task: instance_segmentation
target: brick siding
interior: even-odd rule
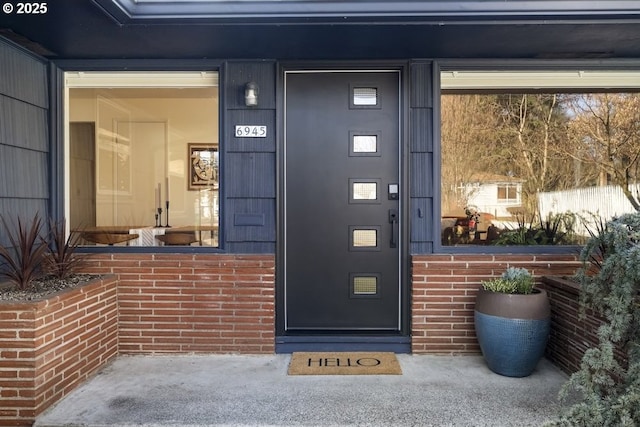
[[[275,257],[271,255],[181,254],[113,254],[91,254],[86,272],[114,275],[74,292],[64,293],[46,301],[31,303],[0,302],[0,426],[30,425],[36,416],[67,393],[118,354],[193,353],[273,353],[275,349]],[[542,283],[541,277],[571,275],[579,265],[575,257],[570,255],[463,254],[457,255],[413,255],[411,267],[412,351],[416,353],[447,354],[476,354],[480,352],[474,329],[474,312],[475,298],[482,281],[500,275],[509,266],[526,267],[549,292],[552,305],[553,321],[547,356],[567,372],[574,372],[584,351],[594,340],[597,321],[591,318],[580,322],[577,317],[577,289],[568,285]]]
[[[93,256],[88,271],[98,273],[110,273],[119,275],[119,352],[123,354],[146,353],[273,353],[275,348],[275,258],[271,255],[177,254],[129,254],[114,253]]]
[[[0,426],[30,426],[36,416],[64,396],[117,355],[118,332],[117,327],[117,279],[113,277],[97,281],[74,291],[63,293],[43,301],[30,303],[0,302]]]
[[[539,283],[542,276],[561,276],[574,274],[579,264],[575,256],[555,254],[549,255],[503,254],[462,254],[458,255],[417,255],[412,257],[412,305],[412,353],[423,353],[456,355],[481,353],[475,334],[474,321],[475,298],[482,281],[500,276],[507,267],[511,266],[527,268],[536,278]]]
[[[44,301],[29,303],[0,302],[0,426],[30,426],[40,413],[63,397],[118,354],[155,353],[273,353],[275,349],[275,260],[273,256],[204,254],[114,254],[93,254],[88,259],[87,272],[113,276],[82,288],[64,293]]]
[[[589,348],[597,346],[598,342],[597,331],[603,322],[601,317],[590,310],[586,311],[584,318],[580,318],[579,285],[575,282],[556,277],[545,277],[543,281],[543,287],[547,290],[550,299],[552,315],[551,333],[545,356],[567,373],[572,373],[578,370],[584,352]],[[616,348],[615,354],[619,362],[624,365],[626,361],[626,355],[622,348]]]

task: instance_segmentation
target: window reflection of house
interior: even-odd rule
[[[519,178],[504,175],[487,173],[477,173],[472,176],[469,182],[461,185],[461,189],[465,192],[468,201],[468,205],[473,206],[480,212],[484,212],[492,214],[495,218],[507,218],[512,216],[512,209],[520,207],[522,203],[521,197],[523,180]]]
[[[508,204],[512,204],[520,205],[520,189],[521,185],[517,184],[498,184],[497,189],[497,201],[503,203]]]

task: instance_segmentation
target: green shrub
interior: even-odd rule
[[[572,391],[577,391],[582,400],[568,408],[561,418],[548,425],[557,426],[640,426],[640,212],[622,216],[609,222],[590,238],[580,255],[583,265],[575,275],[581,286],[580,298],[582,317],[588,308],[601,315],[604,321],[597,331],[598,345],[585,351],[579,370],[573,374],[561,392],[561,397],[565,397]],[[617,355],[616,349],[623,353],[623,358]]]
[[[516,215],[518,225],[514,228],[501,231],[498,237],[491,244],[502,246],[507,245],[566,245],[575,244],[577,240],[575,231],[577,220],[577,216],[572,213],[568,212],[562,214],[548,215],[545,220],[536,214],[532,217],[530,221],[526,220],[524,215]]]

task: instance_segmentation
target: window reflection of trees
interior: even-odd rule
[[[442,212],[459,211],[469,204],[477,204],[478,184],[481,188],[487,182],[475,182],[475,191],[470,191],[474,178],[483,175],[512,177],[522,180],[520,212],[532,218],[539,213],[539,197],[541,193],[597,187],[610,185],[619,187],[633,209],[640,210],[639,196],[635,186],[640,170],[640,94],[632,93],[505,93],[477,94],[444,94],[441,99],[442,123],[441,140],[442,170]]]

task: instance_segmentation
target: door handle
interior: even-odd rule
[[[389,209],[388,214],[388,219],[391,226],[391,231],[390,248],[397,248],[398,236],[398,213],[397,209]]]

